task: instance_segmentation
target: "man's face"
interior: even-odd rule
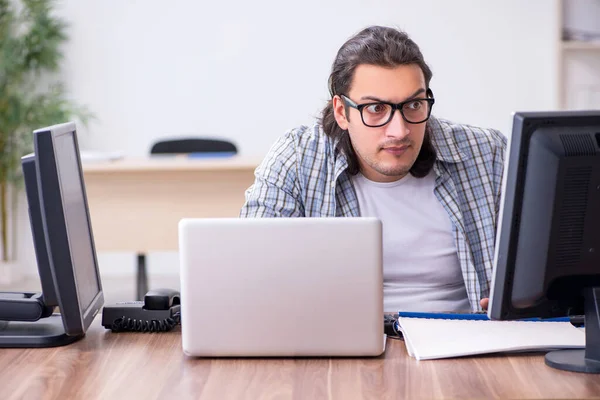
[[[368,179],[379,182],[391,182],[406,176],[413,165],[421,149],[425,133],[426,122],[412,124],[405,121],[398,110],[394,110],[392,118],[388,123],[380,127],[369,127],[364,124],[359,110],[348,106],[348,119],[344,102],[340,96],[335,96],[333,100],[334,114],[339,127],[348,131],[352,145],[357,155],[361,172]],[[391,68],[362,64],[356,68],[350,91],[344,95],[358,105],[380,101],[398,103],[413,99],[426,99],[426,86],[422,71],[418,65],[405,65]],[[376,113],[380,111],[376,106],[363,110],[363,116],[368,118],[367,113]],[[404,108],[407,115],[413,105],[408,103]]]

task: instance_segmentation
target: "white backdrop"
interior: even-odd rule
[[[203,1],[113,0],[61,1],[59,13],[69,22],[70,40],[65,48],[63,75],[73,99],[89,106],[99,119],[87,129],[79,128],[82,150],[122,151],[127,155],[146,155],[153,140],[166,135],[204,135],[224,137],[236,141],[242,154],[262,156],[279,135],[298,124],[310,124],[327,99],[326,83],[332,61],[340,45],[351,35],[370,24],[390,25],[406,30],[420,46],[434,73],[432,84],[436,97],[435,115],[463,122],[499,129],[509,135],[512,111],[552,109],[558,104],[556,87],[558,20],[556,0],[502,0],[482,2],[477,0],[440,0],[418,1],[390,0],[308,0],[293,2],[269,0],[214,2]],[[106,273],[133,273],[134,255],[100,254],[101,269]],[[177,272],[177,254],[156,254],[149,257],[149,271]],[[21,257],[30,273],[35,271],[28,224],[24,223],[21,232]]]
[[[70,21],[71,40],[66,48],[64,77],[75,99],[90,106],[99,118],[82,139],[84,147],[99,150],[120,150],[133,155],[146,154],[153,139],[165,135],[205,134],[227,137],[236,141],[244,154],[262,155],[279,134],[296,125],[310,123],[327,99],[326,80],[336,51],[348,37],[369,24],[391,25],[406,30],[420,46],[434,73],[432,85],[437,99],[435,111],[440,116],[508,131],[510,124],[510,113],[515,110],[549,108],[555,106],[556,36],[558,32],[555,1],[539,0],[523,2],[519,0],[486,2],[471,0],[404,1],[394,0],[307,0],[295,3],[270,0],[214,2],[200,1],[114,0],[92,1],[71,0],[62,2],[61,14]]]

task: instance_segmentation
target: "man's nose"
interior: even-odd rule
[[[386,125],[386,136],[389,137],[401,139],[405,138],[410,132],[408,124],[403,118],[399,110],[393,110],[392,120]]]

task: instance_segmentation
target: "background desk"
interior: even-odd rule
[[[84,163],[83,168],[96,248],[99,251],[120,251],[144,253],[151,251],[178,251],[178,221],[185,217],[237,217],[244,202],[244,192],[254,181],[253,173],[260,161],[237,156],[220,159],[199,159],[168,156],[142,159],[126,159],[114,161]]]
[[[203,359],[189,358],[182,353],[180,330],[159,334],[123,333],[115,334],[101,328],[99,315],[84,339],[66,347],[43,349],[0,349],[0,399],[124,399],[253,398],[343,399],[432,398],[571,398],[600,396],[600,376],[565,372],[546,367],[542,355],[489,356],[446,360],[417,361],[407,356],[403,341],[389,339],[386,352],[380,358],[298,359]]]

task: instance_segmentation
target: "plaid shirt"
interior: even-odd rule
[[[449,122],[432,116],[426,124],[437,156],[433,169],[436,175],[435,194],[452,221],[454,238],[472,312],[481,310],[480,299],[489,295],[493,264],[496,228],[501,194],[501,185],[506,147],[506,138],[498,131]],[[255,171],[256,182],[245,192],[246,200],[239,217],[360,217],[359,204],[353,184],[347,171],[347,158],[336,147],[337,143],[323,132],[321,124],[317,123],[311,127],[301,126],[286,133],[272,146],[266,157]]]

